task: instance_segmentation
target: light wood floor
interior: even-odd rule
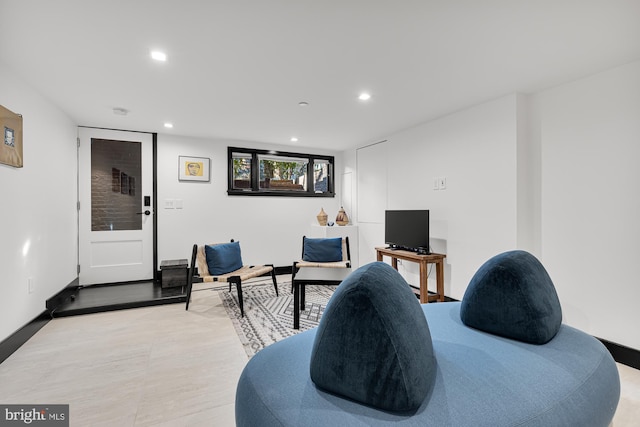
[[[0,366],[0,404],[70,404],[70,426],[234,426],[234,399],[237,380],[248,359],[219,298],[214,291],[195,292],[189,312],[185,311],[182,303],[54,319]],[[622,383],[622,396],[612,425],[616,427],[640,425],[640,371],[619,364]]]

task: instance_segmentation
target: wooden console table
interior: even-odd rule
[[[427,303],[433,301],[444,302],[444,259],[447,255],[434,253],[423,255],[413,252],[404,250],[385,248],[387,247],[376,247],[377,261],[382,261],[385,255],[391,257],[392,264],[393,268],[397,270],[397,260],[399,259],[418,263],[420,268],[420,303]],[[436,264],[436,273],[437,293],[433,295],[428,294],[427,278],[428,274],[427,269],[428,264]]]

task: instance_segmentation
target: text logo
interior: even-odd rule
[[[54,427],[69,427],[69,405],[47,405],[33,404],[17,405],[0,405],[0,427],[19,426]]]

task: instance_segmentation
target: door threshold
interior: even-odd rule
[[[160,284],[152,281],[135,282],[108,284],[94,285],[81,287],[66,301],[54,310],[51,314],[53,318],[102,312],[167,304],[186,302],[186,286],[181,286],[166,288],[162,288]]]

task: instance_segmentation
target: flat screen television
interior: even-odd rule
[[[385,215],[385,244],[389,245],[392,249],[401,249],[426,254],[430,253],[429,244],[429,210],[386,210]]]

